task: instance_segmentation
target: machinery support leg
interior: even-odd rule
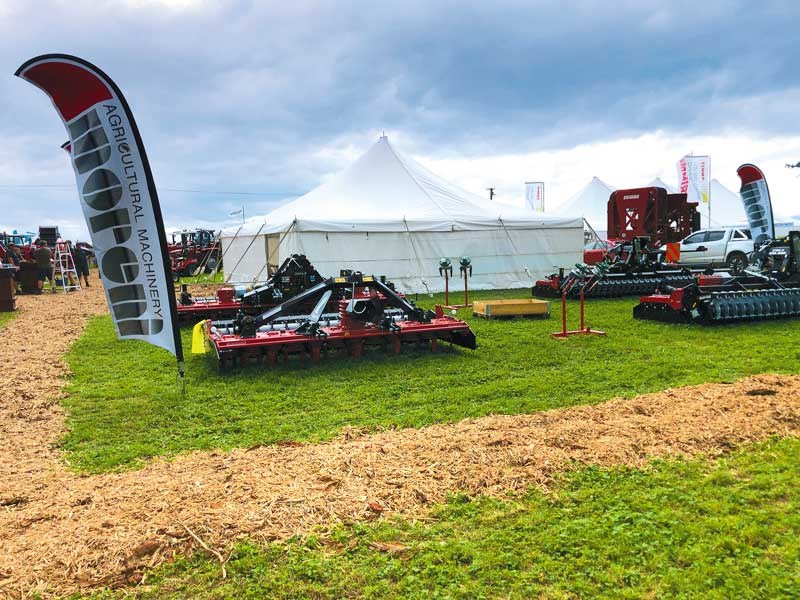
[[[310,348],[311,362],[315,365],[319,363],[321,351],[321,345],[318,343],[311,343]]]

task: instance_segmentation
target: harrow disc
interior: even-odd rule
[[[704,324],[714,324],[758,320],[790,318],[800,318],[800,288],[762,290],[713,292],[707,299],[702,300],[699,307],[700,315],[698,321]]]
[[[612,275],[596,281],[585,294],[585,298],[615,298],[629,296],[643,296],[653,294],[662,283],[675,288],[685,287],[695,282],[694,275],[679,272],[673,273],[662,272],[630,275]],[[550,286],[538,285],[533,286],[532,292],[534,296],[545,297],[560,297],[561,291],[557,290]],[[583,282],[579,282],[569,290],[567,297],[571,299],[578,299]]]

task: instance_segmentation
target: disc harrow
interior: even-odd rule
[[[701,278],[695,283],[683,287],[663,286],[660,292],[640,298],[640,304],[633,308],[633,318],[671,323],[688,323],[695,322],[706,325],[777,319],[800,319],[800,269],[797,264],[800,253],[800,232],[793,231],[783,238],[773,239],[761,244],[752,257],[751,265],[759,265],[761,271],[753,270],[725,279],[711,277]]]
[[[657,294],[641,298],[640,304],[634,307],[633,315],[635,319],[652,320],[670,323],[688,323],[695,322],[706,325],[775,319],[800,318],[800,288],[785,288],[742,290],[729,290],[704,292],[695,285],[686,288],[672,290],[667,294]]]
[[[585,298],[617,298],[621,297],[651,294],[664,284],[674,287],[682,287],[689,285],[695,281],[695,275],[690,272],[677,271],[666,271],[658,272],[610,274],[596,282],[585,294]],[[562,279],[557,275],[553,275],[551,279],[537,281],[532,290],[532,295],[540,297],[560,297],[562,289]],[[568,289],[567,297],[571,299],[578,299],[583,283],[579,283]]]
[[[275,367],[279,361],[286,362],[292,357],[315,364],[326,354],[340,354],[357,358],[367,349],[374,348],[398,355],[406,345],[437,351],[440,341],[471,349],[476,349],[476,338],[467,323],[444,313],[440,305],[433,311],[420,309],[385,283],[372,276],[364,276],[358,273],[326,280],[304,292],[257,316],[241,314],[234,319],[217,321],[207,320],[199,323],[205,339],[202,345],[213,349],[221,372],[253,364],[266,367]],[[324,312],[332,297],[347,289],[349,297],[336,300],[337,312]],[[310,313],[292,314],[299,306],[307,306],[310,301],[317,301]]]
[[[727,323],[727,322],[793,318],[800,317],[800,287],[791,289],[775,289],[752,291],[733,291],[715,292],[710,294],[709,298],[700,304],[698,321],[704,324]]]
[[[532,289],[532,295],[542,297],[561,297],[564,290],[567,290],[567,298],[577,299],[588,278],[583,276],[583,281],[572,284],[574,274],[586,274],[591,272],[595,275],[591,287],[584,292],[585,298],[614,298],[654,293],[662,285],[669,285],[675,287],[682,287],[693,283],[696,274],[672,264],[663,262],[663,252],[649,248],[649,240],[645,237],[637,237],[628,242],[620,243],[610,250],[606,260],[590,266],[582,263],[576,264],[572,271],[566,275],[563,269],[536,282]]]

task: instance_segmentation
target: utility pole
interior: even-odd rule
[[[493,200],[494,196],[496,195],[495,192],[495,187],[490,187],[486,189],[489,193],[489,197],[490,201]]]

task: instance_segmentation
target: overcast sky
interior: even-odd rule
[[[800,161],[800,70],[797,65],[800,3],[715,1],[443,2],[272,2],[167,0],[87,1],[0,1],[0,92],[5,108],[0,119],[0,228],[25,230],[52,223],[73,239],[84,231],[71,168],[61,145],[67,135],[47,96],[12,74],[24,60],[49,51],[74,54],[94,63],[115,79],[130,103],[147,148],[168,227],[231,223],[230,212],[243,204],[248,216],[265,212],[287,198],[308,191],[361,155],[385,130],[393,144],[443,176],[477,194],[496,186],[501,200],[522,205],[524,180],[545,180],[550,207],[566,199],[595,175],[617,187],[636,187],[658,176],[675,183],[675,163],[684,153],[711,154],[712,176],[738,191],[737,165],[753,161],[764,169],[779,214],[799,215],[800,178],[783,163]]]

